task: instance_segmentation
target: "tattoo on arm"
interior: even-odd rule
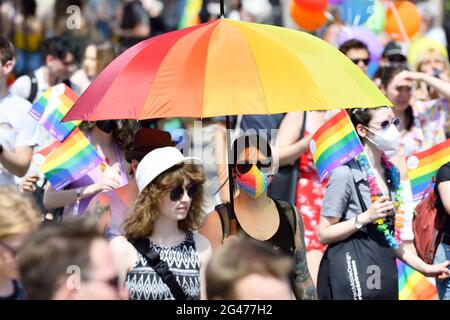
[[[91,216],[95,221],[99,221],[103,216],[105,213],[106,212],[110,211],[110,206],[108,205],[102,205],[100,201],[98,200],[97,199],[95,206],[96,207],[92,210],[88,211],[89,216]]]
[[[301,245],[295,250],[294,257],[294,264],[291,277],[293,285],[294,294],[297,300],[317,300],[317,296],[316,289],[313,282],[308,269],[306,255],[306,248],[304,240],[304,227],[301,218],[298,221],[298,226],[300,231]]]

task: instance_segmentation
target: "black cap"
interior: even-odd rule
[[[407,61],[407,54],[406,50],[404,46],[397,42],[391,41],[386,46],[383,52],[382,57],[386,59],[390,62],[396,62],[403,63]]]

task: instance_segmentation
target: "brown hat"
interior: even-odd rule
[[[170,147],[174,147],[175,143],[171,140],[171,136],[168,132],[155,129],[147,128],[140,128],[137,132],[134,138],[132,151],[126,151],[125,154],[126,161],[130,164],[133,159],[135,159],[140,162],[144,156],[148,153],[158,148],[172,146]]]

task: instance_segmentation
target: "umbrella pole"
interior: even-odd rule
[[[226,123],[227,141],[228,175],[229,192],[230,196],[230,201],[229,224],[230,222],[229,229],[231,235],[236,235],[237,230],[237,226],[235,213],[234,208],[234,181],[232,173],[233,164],[234,160],[233,156],[231,153],[231,126],[230,117],[226,115]]]
[[[224,0],[220,0],[220,17],[223,18],[224,18],[225,15],[224,10],[225,12],[224,5]]]

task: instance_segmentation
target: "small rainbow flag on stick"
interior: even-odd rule
[[[37,100],[29,110],[29,114],[34,118],[45,128],[46,128],[51,135],[61,142],[78,126],[81,121],[62,122],[62,119],[70,109],[78,97],[73,90],[64,84],[58,84],[44,92],[42,96]]]
[[[398,277],[399,300],[437,300],[437,289],[427,278],[417,271],[413,269],[401,261],[397,259]]]
[[[200,22],[199,14],[202,8],[203,0],[183,0],[179,2],[181,16],[180,14],[180,20],[178,25],[178,29],[181,29],[193,26],[199,24]]]
[[[446,141],[436,145],[431,148],[421,152],[411,155],[407,160],[408,175],[411,183],[414,201],[416,202],[422,199],[427,188],[440,167],[450,161],[450,139],[447,139]]]
[[[314,134],[310,143],[310,150],[321,181],[329,175],[333,169],[346,163],[362,152],[364,150],[351,122],[346,111],[342,110],[334,116],[317,130],[318,131]]]
[[[45,176],[56,190],[60,190],[70,183],[77,180],[102,163],[103,161],[89,141],[79,129],[75,128],[71,134],[61,143],[57,141],[46,148],[34,154],[33,161],[37,164],[39,169]]]

